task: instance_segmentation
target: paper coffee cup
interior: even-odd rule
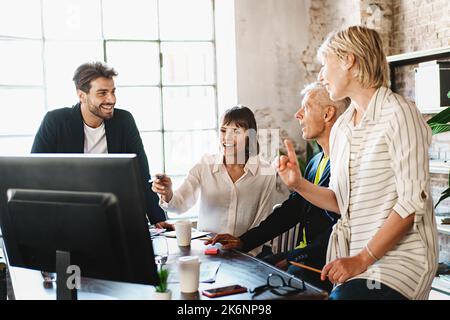
[[[175,227],[176,235],[178,246],[190,246],[191,238],[191,230],[192,224],[191,222],[186,220],[182,220],[175,223]]]
[[[198,256],[186,256],[178,258],[178,268],[180,284],[180,291],[184,293],[193,293],[198,291],[199,284],[200,262]]]

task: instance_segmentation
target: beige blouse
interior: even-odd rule
[[[266,162],[257,156],[250,157],[244,168],[244,174],[237,181],[233,183],[223,163],[222,155],[205,155],[190,171],[183,183],[174,193],[170,203],[161,201],[160,206],[165,210],[177,213],[183,213],[193,206],[200,196],[200,209],[197,228],[202,231],[207,231],[217,233],[228,233],[238,237],[251,228],[255,227],[271,213],[276,200],[274,196],[276,180],[275,170]]]

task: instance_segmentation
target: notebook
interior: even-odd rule
[[[191,239],[195,239],[205,237],[212,235],[210,232],[201,232],[194,228],[192,228],[191,233]],[[176,231],[168,231],[161,234],[169,238],[176,238]]]

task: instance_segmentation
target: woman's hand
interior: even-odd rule
[[[274,166],[284,183],[291,189],[298,191],[300,188],[300,183],[303,178],[297,161],[297,157],[292,143],[288,138],[284,141],[287,151],[288,155],[286,156],[277,157],[274,163]]]
[[[369,266],[375,261],[364,251],[359,254],[355,256],[342,258],[334,260],[329,263],[322,269],[321,280],[324,281],[328,277],[329,281],[333,283],[342,283],[349,279],[362,273],[367,270],[368,266]]]
[[[172,183],[171,178],[163,174],[155,174],[156,177],[152,184],[152,190],[160,195],[162,200],[167,203],[172,199],[173,195],[172,187]]]

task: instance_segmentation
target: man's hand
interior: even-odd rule
[[[173,224],[171,224],[165,221],[161,221],[157,223],[156,222],[155,227],[161,229],[165,229],[169,231],[171,231],[175,229]]]
[[[274,166],[284,183],[291,189],[296,190],[296,191],[300,189],[300,185],[303,178],[298,164],[296,154],[292,143],[288,138],[284,141],[287,151],[288,155],[286,156],[277,157],[274,163]]]
[[[167,203],[172,199],[173,195],[172,187],[172,183],[171,179],[167,175],[161,174],[156,174],[154,180],[152,184],[152,190],[160,195],[162,200]]]
[[[229,234],[217,234],[216,236],[211,239],[204,242],[205,245],[211,244],[213,245],[217,243],[221,243],[222,244],[222,248],[226,250],[233,249],[240,249],[242,246],[242,242],[240,239]]]
[[[276,267],[283,270],[287,270],[287,269],[289,265],[287,260],[286,259],[282,259],[284,260],[281,260],[276,263],[275,262],[275,267]]]

